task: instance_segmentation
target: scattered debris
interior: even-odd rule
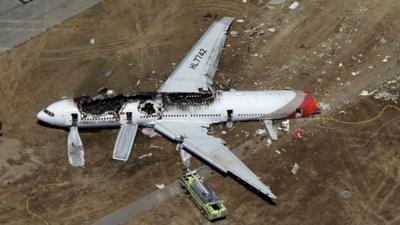
[[[106,77],[108,77],[112,75],[112,70],[107,71],[104,75]]]
[[[362,90],[360,94],[360,96],[368,96],[373,95],[376,91],[377,93],[378,89],[376,89],[370,92],[367,90]]]
[[[268,31],[272,33],[274,33],[276,30],[276,28],[268,28]]]
[[[142,128],[141,130],[142,134],[151,138],[153,138],[159,136],[159,134],[158,133],[153,130],[155,129],[149,128]]]
[[[294,163],[294,164],[291,171],[293,174],[296,174],[298,171],[300,167],[299,166],[297,163]]]
[[[342,191],[340,194],[341,197],[345,199],[347,199],[351,197],[352,195],[352,193],[351,192],[346,190],[347,191]]]
[[[264,129],[258,129],[254,132],[258,135],[261,135],[266,133],[266,130]]]
[[[220,133],[224,135],[227,134],[227,131],[224,130]]]
[[[283,4],[286,0],[270,0],[268,3],[268,4],[277,5]]]
[[[269,9],[273,10],[281,8],[283,8],[285,4],[286,0],[271,0],[266,4],[264,5]],[[259,4],[264,4],[263,2]]]
[[[382,61],[382,62],[387,63],[389,58],[392,56],[385,56],[385,57]]]
[[[380,99],[386,101],[393,100],[391,101],[396,102],[399,97],[399,94],[392,94],[388,92],[383,90],[384,91],[381,91],[377,92],[374,96],[375,99]]]
[[[95,44],[95,39],[93,38],[90,39],[90,44],[93,45]]]
[[[327,111],[331,109],[330,105],[326,103],[320,102],[317,104],[319,105],[321,110],[323,111]]]
[[[165,184],[156,184],[156,187],[161,190],[162,189],[166,188],[165,187]]]
[[[142,159],[147,157],[151,157],[152,155],[152,153],[147,153],[149,154],[144,154],[138,157],[138,159]]]
[[[284,120],[283,122],[282,120],[282,125],[283,129],[285,132],[289,132],[290,124],[290,120]]]
[[[238,35],[238,31],[230,31],[230,35],[234,38],[236,38]]]
[[[151,144],[149,148],[152,149],[162,149],[162,147],[160,146]]]
[[[269,137],[266,141],[267,143],[267,147],[269,147],[272,143],[272,141]]]
[[[113,90],[109,89],[106,91],[106,95],[109,96],[113,96],[115,93]]]
[[[282,153],[278,150],[276,150],[274,151],[278,154],[280,154]]]
[[[288,8],[291,10],[293,10],[299,7],[300,3],[296,1],[292,3]]]
[[[138,80],[136,84],[137,87],[140,83],[141,81],[142,80]]]
[[[293,132],[292,135],[295,139],[303,139],[304,134],[304,130],[300,128],[299,128]]]
[[[236,22],[241,23],[245,22],[245,20],[241,19],[237,19]]]
[[[361,72],[359,71],[355,72],[350,73],[353,75],[351,76],[355,76],[359,74]]]
[[[185,169],[189,169],[190,163],[191,155],[185,151],[181,149],[180,150],[180,154],[182,162],[183,166],[184,164]]]
[[[400,75],[397,75],[396,77],[391,80],[383,82],[375,86],[374,89],[366,90],[362,90],[360,94],[360,96],[369,96],[374,95],[374,98],[377,99],[385,101],[393,101],[394,103],[398,103],[397,102],[400,97]]]

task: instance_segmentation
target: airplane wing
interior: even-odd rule
[[[261,182],[259,178],[226,147],[223,140],[215,137],[209,136],[207,133],[207,124],[188,122],[164,121],[156,123],[154,129],[158,132],[174,140],[181,141],[183,149],[201,158],[225,173],[230,173],[237,177],[270,198],[277,198],[271,191],[270,188]]]
[[[170,76],[157,92],[170,93],[208,93],[213,90],[212,88],[213,78],[216,72],[217,68],[222,52],[227,35],[227,32],[233,20],[231,17],[225,17],[220,20],[213,23],[184,58]]]

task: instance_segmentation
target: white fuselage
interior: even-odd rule
[[[302,91],[284,90],[275,90],[273,91],[234,91],[226,92],[218,91],[214,99],[203,104],[164,104],[160,113],[149,115],[139,110],[138,101],[124,103],[119,112],[119,117],[112,113],[99,115],[94,115],[82,113],[72,99],[65,99],[52,104],[37,115],[39,119],[49,124],[62,127],[70,127],[72,122],[71,113],[78,114],[77,126],[80,128],[98,128],[117,127],[126,120],[126,112],[132,112],[132,120],[140,126],[152,127],[156,121],[164,120],[177,121],[186,121],[203,122],[208,124],[232,121],[270,120],[286,118],[298,108],[299,108],[306,94]]]

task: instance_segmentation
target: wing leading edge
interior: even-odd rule
[[[175,122],[160,122],[155,125],[155,130],[160,133],[174,140],[182,141],[182,147],[187,151],[203,159],[225,173],[230,173],[242,180],[265,195],[273,199],[277,197],[270,191],[270,187],[262,183],[259,178],[224,145],[224,141],[221,139],[207,135],[207,128],[202,127],[206,124],[183,122]]]
[[[165,82],[158,91],[164,93],[201,93],[213,91],[212,85],[214,76],[216,72],[227,35],[227,32],[233,20],[231,17],[225,17],[220,20],[213,23],[192,48]]]

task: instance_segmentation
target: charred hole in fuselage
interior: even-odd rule
[[[130,94],[116,95],[108,95],[86,96],[82,96],[74,98],[74,101],[77,105],[80,112],[84,115],[97,115],[112,114],[117,117],[123,106],[128,102],[140,100],[154,99],[156,94],[150,93],[128,93]]]
[[[148,103],[144,103],[143,107],[141,107],[141,111],[145,112],[146,114],[151,115],[155,113],[156,112],[154,104],[151,102],[146,102]]]

